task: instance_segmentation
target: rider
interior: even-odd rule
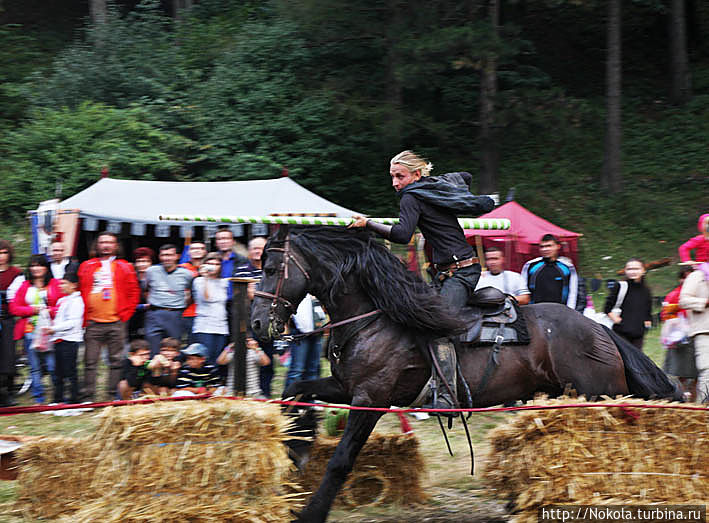
[[[493,209],[495,203],[488,196],[473,196],[468,189],[473,176],[467,172],[450,173],[439,176],[429,176],[432,169],[432,164],[408,149],[394,156],[390,162],[390,173],[393,186],[400,198],[399,223],[390,227],[357,215],[351,227],[364,227],[396,243],[408,244],[417,226],[432,249],[432,261],[437,271],[437,284],[441,296],[455,314],[467,303],[469,297],[474,291],[482,270],[474,249],[466,242],[464,233],[456,218],[460,214],[478,216]],[[452,352],[451,342],[439,343],[435,344],[438,360],[448,382],[455,387],[455,365],[446,365],[451,360],[446,356]],[[450,397],[446,387],[440,387],[436,408],[449,408],[457,404],[455,399]]]

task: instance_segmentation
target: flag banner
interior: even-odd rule
[[[131,225],[130,234],[136,236],[144,236],[146,231],[146,225],[145,223],[141,223],[133,222]]]

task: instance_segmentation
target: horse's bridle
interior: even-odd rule
[[[274,294],[258,290],[254,291],[254,296],[272,299],[269,314],[269,330],[278,337],[284,339],[288,338],[292,341],[309,336],[362,319],[381,313],[382,312],[378,309],[337,322],[328,324],[316,330],[296,336],[283,337],[277,329],[272,329],[276,319],[276,310],[280,302],[289,310],[291,314],[295,313],[296,309],[290,301],[280,295],[282,289],[285,282],[288,278],[288,262],[293,261],[309,283],[311,280],[310,275],[303,265],[292,252],[290,246],[290,238],[288,234],[285,239],[283,248],[275,247],[266,248],[266,252],[283,252],[283,257],[279,269],[279,277]]]
[[[279,277],[274,294],[258,290],[254,291],[254,296],[273,299],[269,311],[269,331],[276,318],[276,310],[279,303],[282,303],[286,308],[290,310],[291,314],[295,313],[296,309],[290,301],[280,295],[283,286],[288,277],[288,269],[289,261],[293,261],[296,266],[302,273],[309,283],[311,280],[310,275],[298,259],[292,254],[290,246],[290,237],[286,236],[283,248],[277,247],[266,248],[266,252],[283,252],[283,257],[279,269]]]

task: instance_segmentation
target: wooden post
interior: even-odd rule
[[[476,248],[482,271],[486,270],[485,256],[483,247],[482,238],[480,235],[476,235],[475,238]]]
[[[245,396],[246,392],[246,363],[247,359],[246,336],[248,325],[250,318],[250,303],[247,292],[249,283],[257,282],[257,279],[249,278],[230,278],[233,290],[232,299],[232,341],[234,344],[234,356],[232,364],[234,371],[233,394],[240,396]]]

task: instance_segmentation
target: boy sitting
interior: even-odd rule
[[[180,395],[203,394],[207,392],[213,392],[220,384],[220,378],[219,373],[215,366],[206,364],[207,348],[202,344],[198,343],[194,343],[181,352],[187,357],[185,363],[181,368],[178,375],[175,394]]]
[[[133,394],[141,391],[144,383],[148,382],[150,372],[147,367],[150,355],[150,347],[147,341],[140,339],[131,341],[128,357],[124,360],[121,379],[118,390],[122,400],[128,400],[132,399]]]
[[[150,383],[145,385],[146,392],[149,390],[151,394],[162,395],[170,395],[175,388],[181,363],[177,358],[179,354],[179,341],[173,337],[168,337],[161,340],[160,351],[148,364],[148,368],[151,372]]]

